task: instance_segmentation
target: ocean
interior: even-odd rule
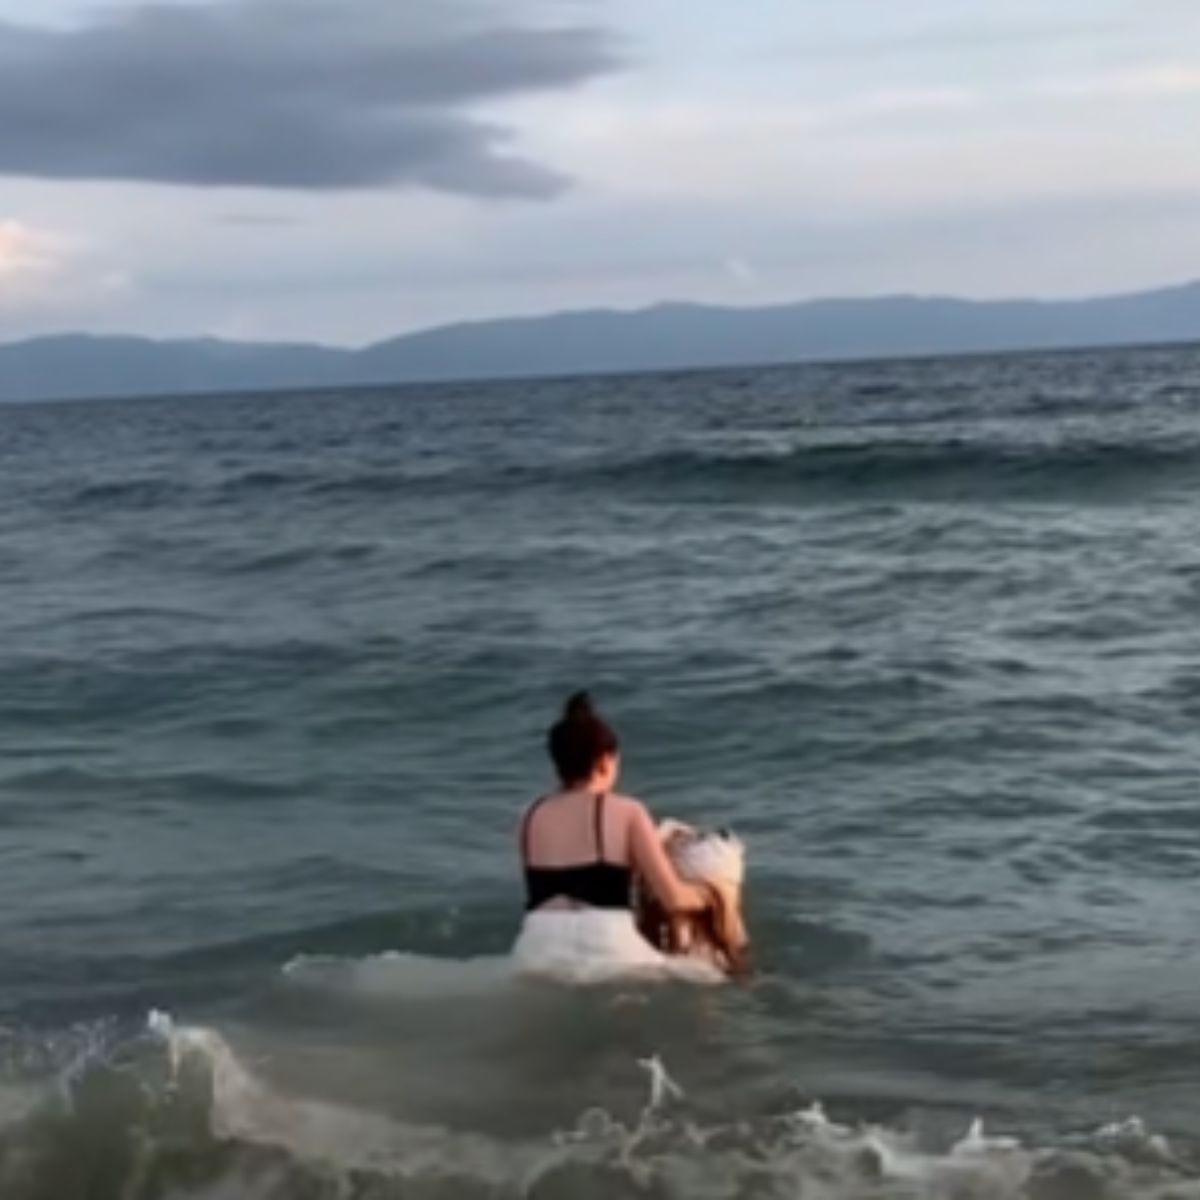
[[[1200,802],[1200,348],[1158,349],[382,389],[378,391],[0,406],[0,1200],[340,1200],[601,1197],[922,1197],[1054,1200],[1200,1197]],[[550,781],[542,740],[566,693],[586,686],[623,737],[624,786],[659,815],[732,826],[746,842],[754,977],[720,988],[641,982],[590,988],[512,983],[502,969],[522,913],[513,835],[520,809]]]

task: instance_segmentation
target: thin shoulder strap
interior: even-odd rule
[[[604,861],[604,820],[606,793],[601,792],[596,795],[594,806],[595,839],[597,860]]]
[[[532,820],[537,810],[547,798],[544,794],[533,802],[527,809],[522,822],[520,833],[520,849],[522,861],[527,864],[529,860],[529,845]]]

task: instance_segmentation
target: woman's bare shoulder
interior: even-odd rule
[[[646,805],[636,797],[618,793],[612,793],[611,801],[623,817],[630,820],[643,816],[650,820],[649,810]]]

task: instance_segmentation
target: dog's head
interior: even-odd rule
[[[742,914],[742,891],[745,863],[745,848],[741,840],[726,830],[712,831],[697,829],[669,820],[660,825],[659,834],[669,858],[682,878],[709,889],[713,897],[713,906],[703,913],[667,916],[643,890],[640,899],[640,925],[652,941],[666,952],[706,958],[731,974],[744,972],[748,963],[749,941]]]

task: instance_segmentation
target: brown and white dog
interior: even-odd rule
[[[682,878],[707,888],[713,895],[713,906],[700,913],[668,913],[644,885],[636,888],[635,915],[641,936],[665,954],[701,958],[729,975],[745,975],[749,966],[749,940],[742,916],[742,888],[744,876],[745,847],[741,841],[726,830],[710,831],[696,829],[673,820],[662,821],[658,831],[669,858]]]

